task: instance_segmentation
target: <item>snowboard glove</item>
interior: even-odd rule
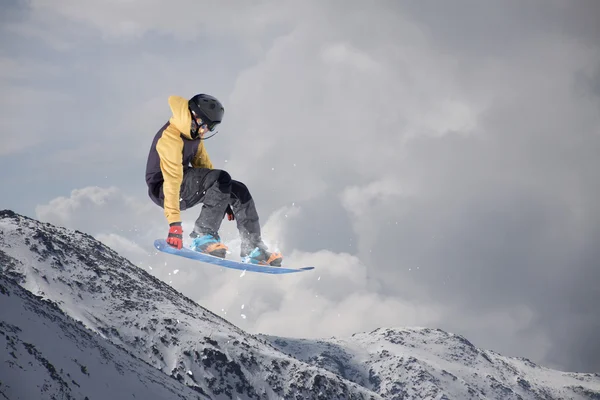
[[[179,251],[183,245],[182,236],[183,238],[183,231],[181,226],[181,222],[175,222],[170,224],[169,234],[166,242],[173,247],[177,248]]]
[[[229,221],[233,221],[235,218],[232,210],[230,205],[228,205],[225,211],[226,214]]]

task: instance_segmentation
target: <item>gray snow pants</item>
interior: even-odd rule
[[[248,189],[243,183],[231,179],[230,175],[225,171],[217,169],[197,168],[187,168],[184,173],[180,194],[180,209],[184,210],[193,207],[199,203],[203,203],[200,215],[196,221],[194,230],[189,236],[196,237],[208,233],[217,235],[228,205],[230,205],[235,217],[242,242],[242,253],[251,248],[262,245],[259,217],[254,202]]]

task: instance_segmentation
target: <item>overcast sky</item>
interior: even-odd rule
[[[315,1],[210,2],[206,1],[4,0],[0,17],[0,147],[1,207],[52,223],[88,232],[185,294],[249,332],[301,337],[344,336],[378,327],[428,326],[462,334],[478,346],[568,371],[600,371],[600,101],[600,2],[575,0],[411,2]],[[218,135],[205,143],[214,165],[247,184],[256,201],[267,242],[283,251],[287,265],[316,265],[314,272],[279,277],[226,270],[153,252],[152,241],[167,234],[168,226],[161,210],[147,197],[143,171],[153,136],[169,117],[168,95],[190,97],[198,93],[210,93],[225,103],[225,118]],[[222,235],[237,256],[235,224],[224,221]],[[184,211],[184,229],[188,234],[201,208]]]

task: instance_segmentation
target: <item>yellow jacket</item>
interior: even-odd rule
[[[191,117],[188,106],[188,100],[178,96],[170,96],[168,100],[172,113],[169,122],[156,143],[156,150],[160,159],[160,169],[164,181],[163,185],[164,199],[164,213],[169,223],[180,222],[180,192],[185,167],[191,166],[195,168],[205,168],[214,169],[202,139],[192,139],[190,132],[191,128]]]

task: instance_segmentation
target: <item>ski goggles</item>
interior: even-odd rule
[[[216,127],[219,123],[220,122],[207,122],[200,116],[193,111],[192,112],[192,116],[195,120],[199,128],[203,127],[207,129],[212,132],[213,132]]]

